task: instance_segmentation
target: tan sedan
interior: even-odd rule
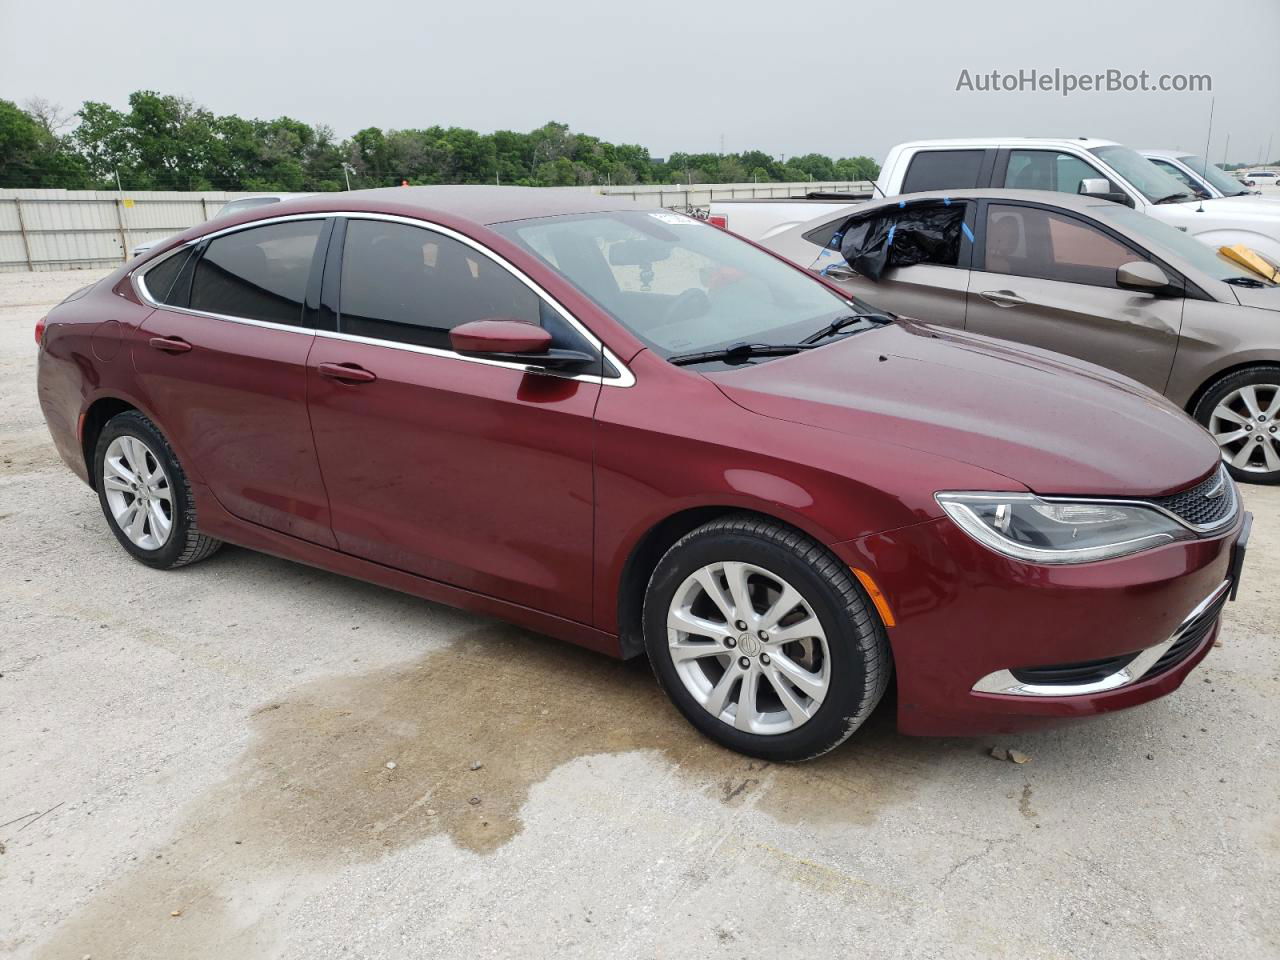
[[[1114,202],[1038,191],[970,190],[909,195],[846,207],[764,240],[762,244],[800,265],[821,272],[859,299],[880,309],[1071,355],[1125,374],[1175,401],[1213,434],[1233,475],[1244,481],[1280,484],[1280,289],[1175,228]]]

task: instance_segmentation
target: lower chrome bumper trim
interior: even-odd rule
[[[1099,680],[1081,684],[1038,684],[1019,681],[1008,669],[997,670],[981,678],[971,689],[975,692],[1034,697],[1061,697],[1102,693],[1129,685],[1141,679],[1160,659],[1195,623],[1202,614],[1220,600],[1230,589],[1232,581],[1226,580],[1191,611],[1169,638],[1141,652],[1123,668]]]

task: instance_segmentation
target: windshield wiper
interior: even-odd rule
[[[1224,282],[1229,284],[1252,288],[1271,288],[1277,284],[1259,279],[1243,276],[1232,276],[1234,277],[1225,278]]]
[[[848,326],[864,320],[875,321],[882,325],[893,322],[893,318],[885,314],[862,313],[842,316],[837,318],[818,331],[802,340],[802,344],[816,344],[822,340],[838,333]]]
[[[1193,200],[1196,198],[1191,194],[1185,191],[1181,191],[1176,193],[1170,194],[1154,201],[1154,204],[1162,204],[1176,201],[1189,200]]]
[[[738,343],[726,348],[715,350],[675,355],[666,359],[674,365],[687,365],[705,362],[720,361],[730,362],[750,359],[754,357],[775,357],[791,355],[807,349],[812,349],[815,345],[807,343],[787,344],[762,344]]]

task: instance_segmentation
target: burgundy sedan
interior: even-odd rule
[[[39,326],[39,401],[60,455],[97,493],[108,525],[127,553],[157,569],[194,563],[227,541],[495,616],[623,658],[647,653],[663,689],[694,726],[729,748],[772,759],[801,759],[825,752],[856,731],[896,677],[899,728],[914,735],[992,732],[1139,704],[1174,690],[1209,650],[1238,575],[1249,523],[1211,437],[1163,398],[1124,377],[1058,355],[881,313],[751,244],[685,216],[575,191],[480,187],[372,190],[294,200],[197,227],[61,303]]]

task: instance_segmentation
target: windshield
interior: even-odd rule
[[[1243,277],[1262,282],[1260,277],[1218,253],[1218,248],[1203,243],[1173,226],[1124,206],[1112,204],[1100,204],[1090,210],[1149,242],[1153,253],[1162,257],[1168,250],[1215,279],[1225,281]]]
[[[538,256],[664,358],[687,353],[713,350],[745,342],[775,345],[793,343],[850,311],[849,301],[800,271],[724,231],[683,215],[659,209],[550,217],[495,224],[492,228]],[[858,312],[875,312],[870,306],[854,303]]]
[[[1194,172],[1202,177],[1225,196],[1247,195],[1249,193],[1240,182],[1223,171],[1215,164],[1206,164],[1206,160],[1197,156],[1189,155],[1178,158],[1182,163]]]
[[[1185,194],[1186,199],[1194,199],[1194,195],[1183,185],[1130,148],[1118,145],[1095,147],[1089,151],[1108,164],[1148,200],[1153,203],[1174,195]]]

